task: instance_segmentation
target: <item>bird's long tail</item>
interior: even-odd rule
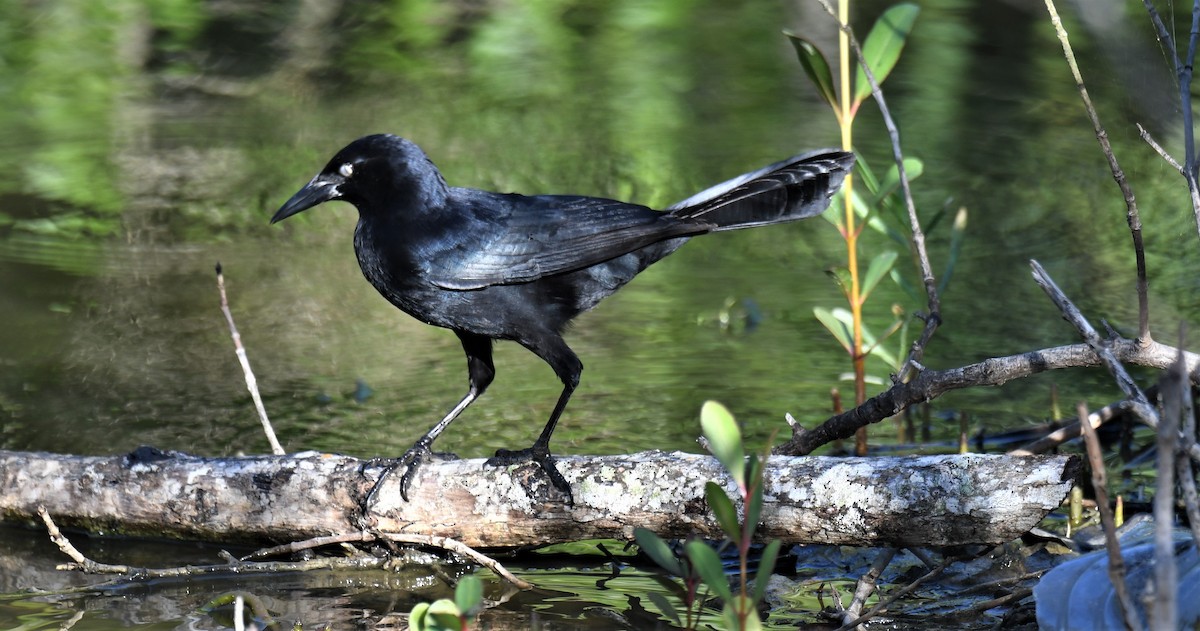
[[[677,217],[702,221],[713,226],[712,231],[731,230],[798,220],[814,216],[824,211],[852,168],[855,160],[854,154],[833,149],[823,149],[799,155],[745,174],[709,188],[669,207],[670,214]]]

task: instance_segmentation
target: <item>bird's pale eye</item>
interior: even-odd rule
[[[354,165],[351,163],[343,163],[339,168],[339,173],[344,177],[348,178],[352,176],[354,168]]]

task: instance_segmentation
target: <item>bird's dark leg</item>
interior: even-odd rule
[[[550,416],[539,437],[530,448],[514,451],[498,449],[494,457],[486,462],[493,466],[503,466],[531,460],[539,465],[547,475],[553,486],[566,496],[568,504],[573,504],[573,496],[569,484],[558,470],[549,449],[549,442],[557,423],[580,379],[583,364],[558,335],[541,340],[542,344],[536,345],[522,343],[549,363],[564,384],[564,388]]]
[[[456,330],[468,359],[469,387],[467,394],[436,424],[411,447],[404,455],[387,466],[363,502],[364,511],[372,502],[376,493],[386,478],[399,466],[404,464],[407,468],[401,480],[400,491],[404,500],[408,501],[408,489],[420,464],[428,457],[432,455],[431,446],[434,440],[477,398],[484,393],[494,378],[495,372],[492,360],[492,340],[487,337]]]

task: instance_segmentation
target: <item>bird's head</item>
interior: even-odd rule
[[[354,204],[361,213],[386,211],[394,204],[428,203],[445,195],[446,185],[437,169],[417,145],[403,138],[388,134],[374,134],[357,139],[338,152],[310,182],[292,196],[271,218],[272,224],[327,201],[342,200]]]

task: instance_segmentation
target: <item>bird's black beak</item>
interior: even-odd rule
[[[338,199],[342,197],[339,187],[345,179],[337,175],[320,174],[312,179],[308,184],[292,196],[271,218],[270,223],[274,224],[286,218],[327,201]]]

